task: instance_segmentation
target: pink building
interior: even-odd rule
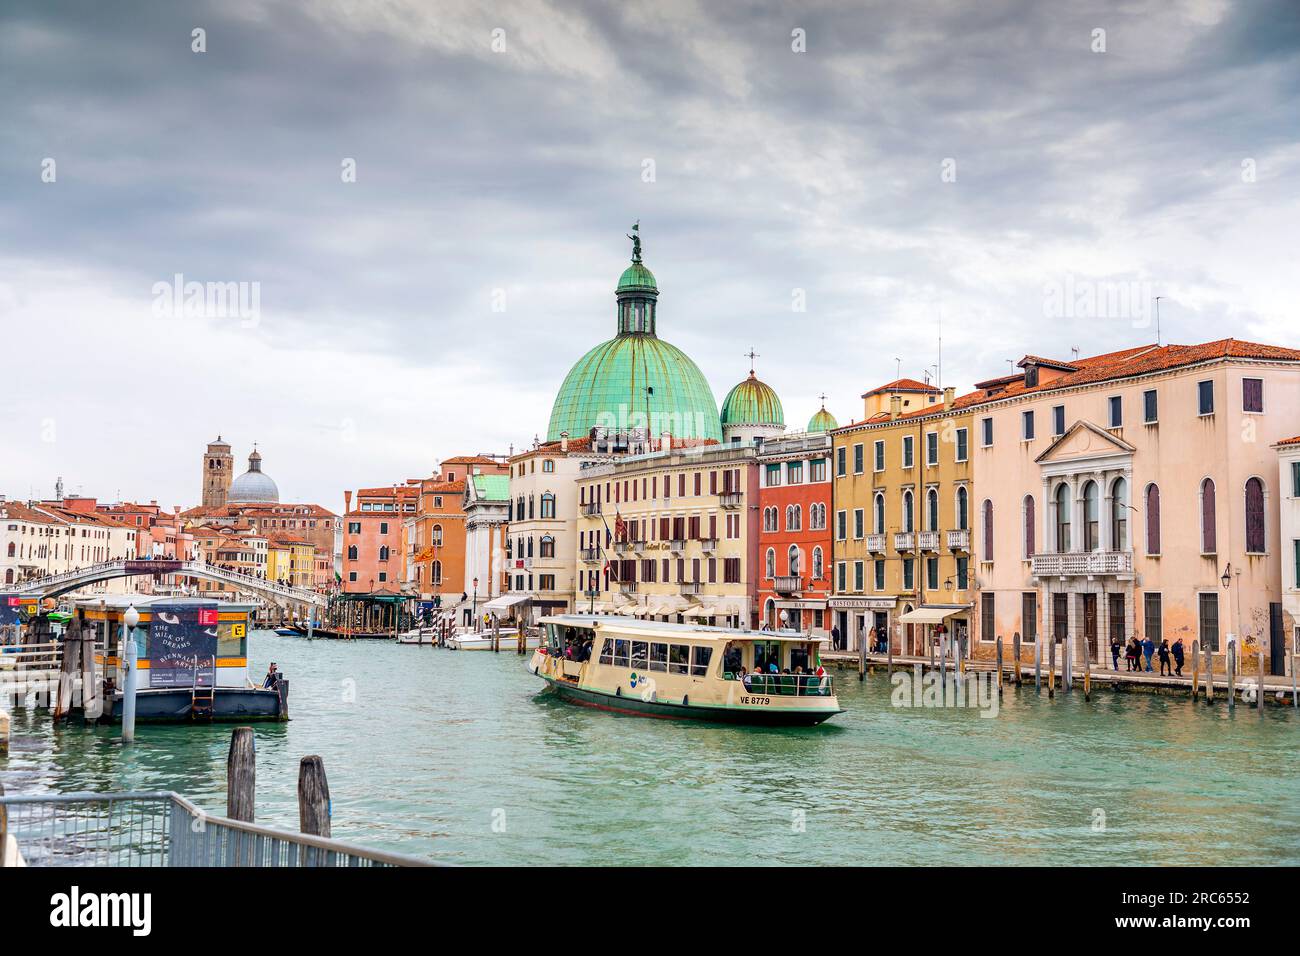
[[[403,485],[358,489],[354,507],[351,492],[345,492],[345,504],[342,573],[342,591],[347,593],[398,592],[403,581],[405,568],[405,554],[403,536],[405,519],[416,517],[420,489],[419,481]]]
[[[1221,656],[1231,635],[1239,635],[1245,671],[1253,671],[1256,650],[1266,653],[1266,668],[1282,674],[1287,635],[1295,624],[1282,606],[1278,466],[1273,444],[1294,434],[1300,415],[1300,351],[1227,339],[1195,346],[1151,345],[1068,362],[1026,355],[1021,374],[978,384],[987,402],[974,410],[975,536],[972,546],[978,590],[976,655],[992,657],[995,637],[1073,637],[1076,661],[1085,653],[1110,668],[1110,640],[1132,637],[1207,643]]]

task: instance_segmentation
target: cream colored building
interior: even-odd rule
[[[758,569],[752,565],[759,523],[757,449],[752,445],[708,445],[650,453],[586,467],[578,477],[577,559],[575,564],[579,611],[622,614],[658,620],[753,627],[757,612]]]

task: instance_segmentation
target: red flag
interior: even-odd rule
[[[627,524],[616,511],[615,532],[616,540],[626,540],[627,530]]]

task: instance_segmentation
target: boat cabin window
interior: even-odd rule
[[[782,669],[782,660],[781,656],[782,646],[781,642],[764,642],[758,641],[753,644],[754,664],[754,670],[771,671],[774,666],[777,671]]]
[[[613,641],[609,638],[604,638],[601,652],[599,658],[599,663],[605,665],[611,665],[613,662]]]
[[[789,665],[791,670],[798,668],[802,668],[804,672],[808,672],[812,670],[811,663],[811,645],[800,645],[791,645],[789,652]]]
[[[742,653],[739,647],[733,644],[728,644],[724,652],[723,661],[723,671],[734,676],[740,670],[743,665],[743,658]]]
[[[629,649],[630,641],[626,639],[615,639],[614,644],[614,648],[613,665],[618,666],[625,667],[629,666]]]
[[[632,641],[631,666],[633,670],[643,670],[647,669],[648,659],[648,642],[644,641]]]
[[[693,649],[692,676],[706,676],[712,653],[713,648],[709,646],[695,645]]]
[[[688,669],[690,658],[690,645],[672,644],[669,649],[669,673],[684,674],[688,673]]]
[[[587,660],[590,655],[590,644],[593,639],[593,631],[589,629],[558,624],[548,624],[549,653],[557,657],[577,661]]]
[[[650,647],[650,657],[649,670],[666,672],[668,668],[668,643],[651,642]]]

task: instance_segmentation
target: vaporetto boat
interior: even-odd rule
[[[803,634],[752,631],[601,616],[561,615],[542,619],[545,641],[531,657],[528,667],[563,698],[574,703],[620,713],[762,725],[813,725],[842,712],[830,677],[819,664],[818,652],[821,641]]]

